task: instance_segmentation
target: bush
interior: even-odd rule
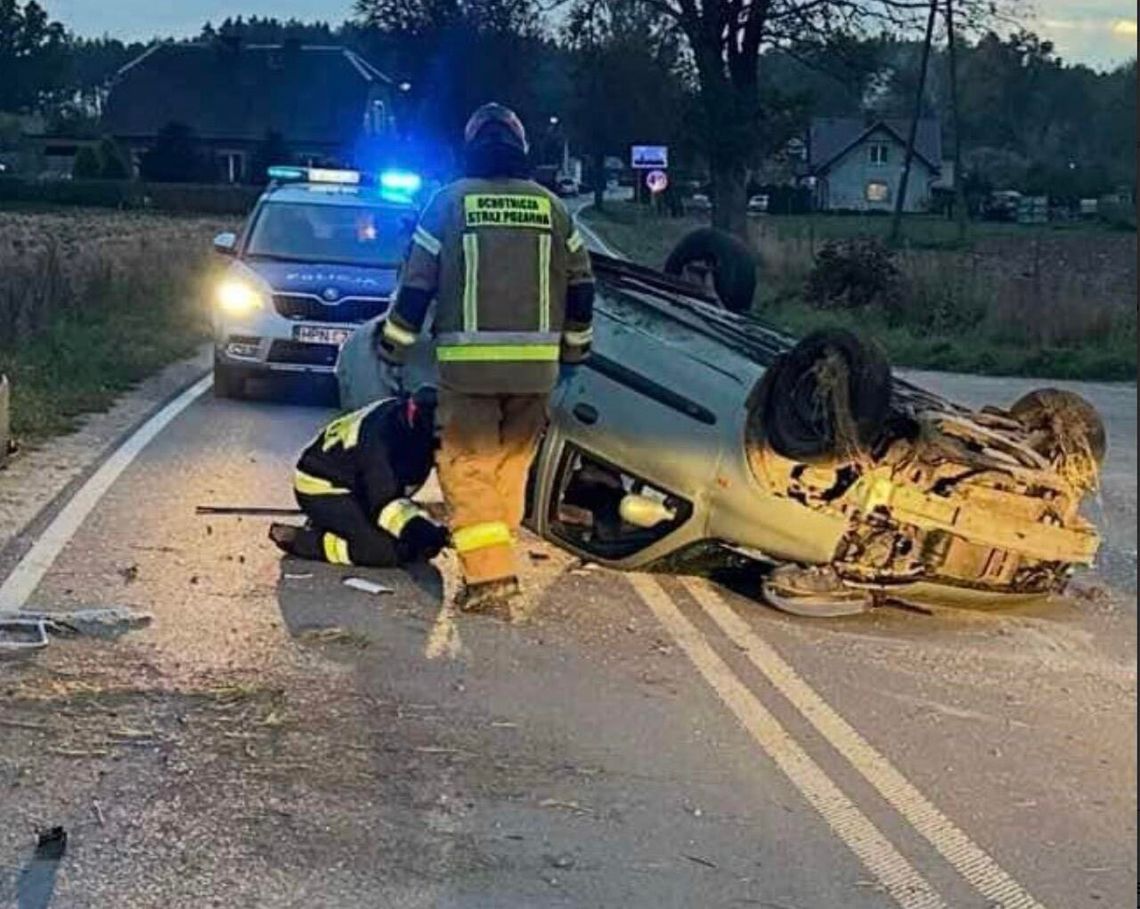
[[[98,152],[92,146],[83,146],[78,150],[73,164],[72,175],[75,179],[98,179],[101,175],[101,162]]]
[[[805,300],[816,309],[862,309],[876,304],[888,313],[899,310],[904,294],[904,278],[896,264],[892,253],[880,239],[872,237],[858,237],[853,239],[829,241],[818,254],[815,265],[808,277],[805,288]]]
[[[99,177],[106,180],[124,180],[132,178],[132,169],[127,159],[126,155],[112,137],[106,137],[99,143],[98,152],[100,163],[100,170]]]
[[[145,183],[127,180],[70,180],[42,181],[16,177],[0,177],[0,201],[37,205],[69,205],[137,210],[146,209],[176,213],[197,213],[231,215],[246,215],[257,200],[260,190],[254,187],[208,184],[177,184]]]

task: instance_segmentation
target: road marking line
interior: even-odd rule
[[[701,607],[766,678],[865,779],[993,906],[1002,909],[1044,909],[1041,904],[933,804],[799,676],[797,672],[729,606],[708,581],[686,578],[685,585]]]
[[[624,258],[624,256],[608,244],[591,228],[583,223],[582,219],[576,217],[575,222],[578,229],[586,238],[589,243],[602,253],[613,258]],[[588,205],[577,211],[581,212],[585,208],[591,207]]]
[[[632,586],[663,626],[667,629],[701,674],[742,725],[810,804],[818,811],[832,830],[855,855],[903,909],[944,909],[946,903],[924,878],[826,774],[733,672],[702,635],[683,615],[657,581],[646,575],[629,575]]]
[[[15,612],[23,607],[61,552],[105,493],[135,458],[161,431],[212,386],[212,375],[207,374],[152,416],[112,453],[71,498],[39,536],[35,543],[0,586],[0,614]]]

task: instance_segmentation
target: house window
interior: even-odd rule
[[[869,152],[869,160],[872,165],[881,166],[886,165],[888,160],[888,145],[884,143],[873,143],[868,146]]]
[[[867,183],[865,192],[866,200],[872,203],[884,203],[889,201],[890,193],[889,185],[885,182],[881,181],[871,181]]]

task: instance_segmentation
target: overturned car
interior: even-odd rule
[[[617,259],[594,255],[598,288],[593,355],[560,382],[553,396],[551,420],[529,479],[528,523],[537,534],[586,559],[620,569],[645,569],[712,546],[773,564],[759,591],[773,606],[796,613],[830,615],[860,611],[884,597],[905,602],[992,602],[1048,594],[1062,589],[1075,566],[1091,564],[1100,543],[1095,528],[1079,514],[1082,500],[1095,487],[1105,448],[1104,429],[1092,407],[1075,395],[1046,388],[1008,407],[969,411],[895,377],[877,349],[844,332],[821,332],[797,342],[752,317],[728,311],[714,289]],[[345,348],[338,371],[344,407],[355,407],[391,389],[391,380],[369,353],[369,324]],[[430,350],[425,343],[412,369],[430,370]]]

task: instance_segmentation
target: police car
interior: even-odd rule
[[[257,203],[240,234],[224,233],[214,238],[214,249],[233,260],[213,292],[215,394],[222,397],[242,397],[250,377],[287,373],[333,373],[341,347],[357,325],[387,311],[396,288],[399,267],[415,227],[422,184],[418,175],[403,171],[383,171],[374,180],[358,171],[297,167],[270,167],[270,185]]]

